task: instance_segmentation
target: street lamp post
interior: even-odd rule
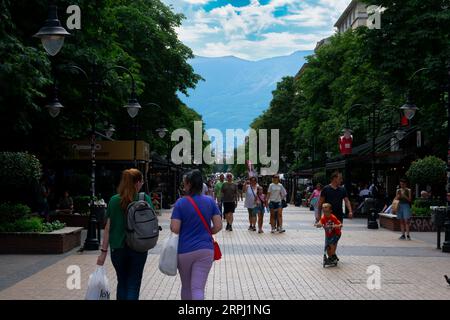
[[[445,240],[442,249],[443,252],[450,252],[450,214],[449,209],[450,203],[450,199],[448,194],[450,193],[450,63],[447,69],[447,88],[446,86],[447,92],[447,128],[448,142],[447,165],[447,189],[446,187],[447,193],[447,218],[444,225],[445,229]]]
[[[134,121],[133,128],[134,126],[134,154],[133,158],[134,166],[136,169],[138,167],[137,154],[137,148],[138,132],[140,127],[139,126],[137,115],[138,114],[134,112],[133,109],[128,109],[128,113],[129,115]],[[158,104],[154,103],[148,103],[143,106],[149,106],[151,105],[159,107],[161,110],[161,108]]]
[[[169,138],[166,143],[167,153],[166,159],[167,161],[167,165],[166,184],[166,197],[167,205],[169,205],[168,201],[169,191],[169,186],[170,180],[169,182],[170,168],[170,137],[167,138]],[[161,139],[164,139],[169,131],[168,130],[166,127],[163,126],[157,129],[156,130],[156,131]]]
[[[293,184],[291,200],[290,204],[294,204],[295,206],[295,200],[296,190],[298,186],[297,179],[297,175],[298,174],[294,173],[294,177]],[[298,169],[298,160],[300,155],[300,151],[297,150],[293,151],[293,152],[295,159],[295,165],[297,171]]]
[[[281,158],[283,162],[284,166],[284,171],[287,172],[287,167],[286,165],[287,157],[286,155],[282,155]]]
[[[445,232],[445,239],[442,248],[442,252],[450,252],[450,199],[449,195],[450,191],[450,63],[447,67],[447,82],[446,86],[447,94],[447,136],[448,140],[447,155],[447,183],[446,190],[447,194],[446,198],[447,202],[447,215],[446,220],[444,224]],[[409,89],[408,91],[407,98],[407,102],[401,108],[407,118],[410,120],[415,114],[419,109],[412,101]],[[409,80],[410,83],[417,74],[425,70],[429,70],[431,68],[421,68],[413,73]]]
[[[136,116],[141,107],[136,99],[135,82],[132,73],[126,68],[122,66],[113,66],[106,69],[103,73],[98,73],[97,66],[94,62],[90,74],[80,67],[75,65],[62,66],[65,69],[72,69],[83,75],[88,84],[89,90],[89,104],[92,112],[90,122],[91,170],[91,190],[90,213],[88,233],[84,245],[83,250],[98,250],[100,241],[100,234],[96,235],[98,228],[98,219],[95,204],[96,168],[96,130],[97,110],[99,106],[99,86],[103,83],[108,72],[114,69],[125,71],[130,75],[132,81],[131,92],[131,96],[126,107],[130,115]],[[70,34],[61,26],[57,16],[57,6],[50,6],[49,11],[49,18],[44,25],[35,36],[41,39],[45,49],[49,55],[54,56],[60,51],[64,42],[64,37]],[[58,96],[57,78],[55,71],[54,78],[53,99],[46,107],[53,118],[57,117],[64,107],[59,101]]]

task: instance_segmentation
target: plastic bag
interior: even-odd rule
[[[171,233],[165,242],[162,250],[160,255],[159,266],[159,270],[163,273],[170,276],[176,276],[177,272],[178,256],[178,247],[179,235]]]
[[[110,300],[109,282],[108,281],[105,269],[103,266],[98,266],[96,270],[89,276],[88,284],[88,288],[86,294],[85,300]]]

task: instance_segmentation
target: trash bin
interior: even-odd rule
[[[377,220],[378,216],[377,207],[377,199],[373,198],[366,198],[364,201],[363,212],[368,214],[368,226],[367,224],[368,229],[377,229],[379,228]]]
[[[439,229],[443,227],[446,219],[447,213],[447,207],[443,206],[438,207],[436,206],[434,207],[429,207],[432,209],[432,213],[431,220],[437,229],[439,228]]]
[[[447,213],[449,212],[448,208],[445,206],[433,206],[429,208],[432,210],[432,214],[431,219],[432,222],[436,228],[437,234],[437,249],[441,249],[441,228],[444,227],[445,222],[447,217]]]

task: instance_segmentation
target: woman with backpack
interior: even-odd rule
[[[217,205],[212,198],[201,194],[202,190],[203,182],[202,176],[200,170],[192,170],[184,176],[184,189],[187,196],[179,199],[176,203],[172,213],[170,226],[172,233],[179,234],[178,251],[178,268],[182,284],[181,295],[181,299],[186,300],[203,300],[206,283],[214,258],[214,248],[211,234],[217,234],[222,228],[222,223],[221,214]],[[214,225],[207,231],[206,226],[202,220],[201,215],[208,226]]]
[[[103,266],[107,255],[109,245],[111,248],[111,260],[116,272],[117,278],[117,300],[138,300],[139,296],[144,266],[147,258],[147,251],[143,252],[139,252],[132,249],[128,246],[126,240],[127,234],[126,230],[127,222],[127,210],[130,203],[138,200],[140,190],[144,184],[143,174],[138,169],[129,169],[123,171],[117,194],[111,198],[108,205],[106,214],[107,220],[104,232],[103,242],[101,246],[101,253],[97,261],[97,265]],[[153,208],[152,202],[149,196],[145,194],[145,201]]]

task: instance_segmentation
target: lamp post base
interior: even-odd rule
[[[445,229],[445,240],[442,246],[442,252],[445,252],[450,253],[450,221],[448,218],[444,225]]]
[[[379,227],[377,220],[377,214],[373,211],[369,213],[367,228],[370,229],[378,229]]]
[[[99,235],[97,235],[98,229],[98,221],[96,215],[95,209],[91,207],[90,219],[88,229],[87,237],[84,244],[83,249],[84,250],[92,251],[93,250],[99,250],[100,243],[99,239]]]

